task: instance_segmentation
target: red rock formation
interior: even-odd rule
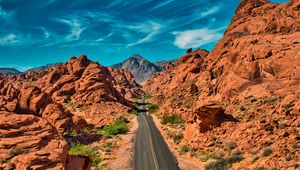
[[[8,169],[15,169],[19,170],[24,169],[64,169],[65,163],[67,156],[67,144],[65,141],[49,123],[45,120],[32,115],[23,115],[12,113],[0,112],[0,150],[1,168]]]
[[[20,76],[0,75],[0,146],[1,150],[0,159],[6,163],[0,164],[0,168],[9,169],[64,169],[67,155],[66,150],[68,145],[61,135],[75,130],[79,132],[87,127],[94,126],[101,127],[114,121],[116,117],[127,115],[127,111],[131,106],[130,102],[124,97],[135,97],[143,93],[135,81],[130,73],[123,71],[116,71],[109,69],[87,59],[86,55],[81,55],[77,58],[72,56],[69,62],[58,64],[41,71],[32,71],[26,74]],[[125,95],[121,94],[125,89]]]
[[[243,0],[239,6],[231,23],[228,27],[223,37],[208,55],[195,56],[197,52],[188,53],[180,58],[177,65],[163,73],[157,74],[145,84],[145,91],[150,91],[155,95],[154,100],[161,104],[161,114],[168,114],[176,113],[185,119],[188,123],[184,136],[189,145],[202,151],[207,151],[218,147],[222,148],[221,144],[231,140],[237,143],[238,149],[249,155],[253,149],[262,150],[267,146],[272,148],[274,153],[262,161],[253,161],[247,159],[239,164],[235,168],[243,167],[256,168],[260,166],[265,166],[282,169],[292,168],[299,155],[294,153],[300,150],[290,148],[297,143],[295,139],[298,134],[294,134],[288,138],[283,136],[291,135],[290,131],[299,131],[299,110],[298,103],[300,96],[300,53],[300,12],[299,7],[300,1],[296,0],[282,4],[271,3],[266,0]],[[233,116],[239,121],[220,123],[224,116],[216,117],[212,113],[214,109],[202,110],[204,103],[213,101],[226,109],[225,113]],[[285,160],[286,155],[293,157],[289,162]],[[202,131],[204,125],[209,131]],[[212,136],[216,137],[218,141],[212,140]],[[283,123],[285,128],[279,128]],[[250,131],[247,127],[253,127]]]

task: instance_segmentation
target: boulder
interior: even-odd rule
[[[67,156],[67,143],[47,121],[43,119],[37,117],[33,115],[22,115],[16,114],[12,112],[0,112],[0,159],[3,161],[0,165],[0,169],[15,169],[19,170],[26,169],[49,169],[62,170],[64,169]]]

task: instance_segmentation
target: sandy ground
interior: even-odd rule
[[[107,170],[131,170],[133,169],[134,149],[134,144],[136,132],[138,128],[138,124],[137,117],[134,117],[132,120],[132,124],[128,133],[124,135],[120,136],[120,141],[119,139],[116,145],[118,146],[112,150],[112,158],[104,169]]]
[[[180,155],[179,151],[175,148],[177,148],[172,139],[168,138],[168,137],[165,130],[164,132],[164,125],[161,124],[159,119],[154,115],[152,115],[154,122],[158,128],[160,132],[163,136],[171,151],[172,151],[178,162],[178,165],[181,170],[204,170],[204,166],[202,162],[196,158],[192,157],[189,155],[188,154]]]

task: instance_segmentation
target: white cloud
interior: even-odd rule
[[[204,11],[200,13],[200,17],[203,18],[213,14],[217,12],[220,8],[217,6],[211,8],[206,11]]]
[[[149,10],[149,11],[157,9],[167,5],[173,2],[175,0],[166,0],[168,1],[158,3],[158,4]]]
[[[97,39],[96,42],[100,42],[106,39],[107,39],[113,35],[112,31],[111,33],[110,33],[104,37],[102,38]]]
[[[138,39],[136,42],[130,43],[125,47],[129,47],[144,43],[152,41],[155,35],[156,35],[161,32],[160,31],[162,27],[162,25],[158,23],[154,22],[150,21],[152,22],[148,22],[133,26],[127,26],[128,29],[134,30],[142,33],[146,33],[147,34],[144,38]]]
[[[16,34],[11,33],[4,36],[5,37],[0,38],[0,45],[7,46],[9,46],[21,43],[20,39],[18,38]]]
[[[172,32],[172,34],[176,36],[175,41],[172,43],[176,46],[182,49],[190,48],[194,47],[198,47],[209,43],[214,42],[218,40],[223,36],[222,33],[219,32],[225,28],[223,26],[222,28],[216,29],[200,28],[202,29],[189,30],[178,32]]]
[[[66,24],[70,26],[70,34],[66,36],[65,40],[68,41],[72,41],[79,40],[82,32],[86,29],[86,27],[82,27],[82,24],[79,19],[73,18],[71,19],[56,19],[57,22],[60,22]]]

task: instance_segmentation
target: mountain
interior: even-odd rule
[[[219,154],[223,155],[221,159],[217,159],[212,164],[207,156],[202,160],[207,161],[207,170],[217,166],[221,169],[242,169],[246,167],[250,169],[296,169],[300,158],[299,154],[299,147],[295,147],[295,143],[299,145],[299,130],[295,133],[294,129],[299,129],[300,97],[300,4],[300,0],[294,0],[281,4],[270,2],[266,0],[242,0],[223,36],[210,53],[203,50],[192,51],[180,57],[176,66],[169,68],[165,72],[157,74],[147,81],[144,86],[145,91],[151,92],[153,97],[150,102],[158,104],[160,109],[157,116],[165,119],[170,116],[183,120],[185,128],[175,127],[175,129],[165,128],[169,132],[182,133],[183,141],[178,143],[176,150],[183,147],[192,148],[193,152],[187,155]],[[224,163],[232,160],[234,156],[235,163]]]
[[[0,73],[4,74],[8,74],[17,75],[23,73],[17,70],[18,69],[10,68],[0,68]]]
[[[119,69],[123,69],[127,70],[131,72],[135,79],[138,83],[141,83],[153,76],[155,73],[160,72],[165,70],[166,66],[169,62],[170,61],[165,61],[152,63],[141,56],[137,54],[134,55],[121,63],[116,64],[111,66],[112,68]],[[177,60],[172,60],[171,63],[175,63],[176,61]]]
[[[32,71],[39,71],[44,70],[48,68],[56,65],[60,63],[55,63],[57,64],[49,64],[42,66],[35,67],[27,70],[26,69],[25,73]]]

